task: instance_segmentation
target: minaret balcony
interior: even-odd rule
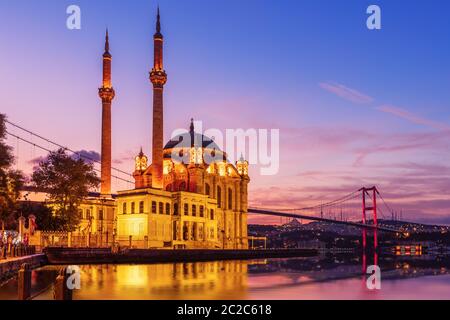
[[[113,88],[102,87],[100,88],[99,89],[99,96],[102,100],[103,101],[109,101],[109,102],[113,100],[115,96],[115,92]]]
[[[163,70],[158,70],[152,69],[152,71],[150,73],[150,79],[151,81],[154,86],[161,87],[165,85],[167,81],[167,75],[165,71]]]

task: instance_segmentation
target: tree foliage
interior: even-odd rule
[[[78,211],[79,206],[83,200],[87,197],[91,189],[98,187],[100,180],[94,171],[93,164],[87,163],[81,159],[74,159],[66,153],[64,149],[59,149],[58,151],[50,152],[46,159],[40,162],[38,166],[34,170],[32,177],[32,181],[39,190],[48,193],[50,203],[53,207],[56,215],[60,220],[62,230],[73,231],[78,226],[81,218]]]
[[[19,204],[18,214],[17,212],[16,216],[16,220],[21,215],[27,217],[30,215],[34,215],[36,218],[36,223],[39,230],[52,231],[65,231],[64,226],[65,228],[66,222],[61,217],[54,214],[53,208],[42,203],[28,201],[24,201]]]
[[[20,190],[24,183],[24,177],[21,172],[12,168],[14,161],[14,157],[12,153],[12,148],[5,143],[6,135],[6,123],[5,125],[6,116],[0,113],[0,221],[4,229],[5,224],[9,224],[14,218],[14,214],[17,208],[17,200],[20,195]]]

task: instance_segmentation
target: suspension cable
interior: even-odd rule
[[[389,212],[390,210],[391,215],[392,215],[394,211],[387,203],[384,199],[380,192],[377,189],[377,194],[379,195],[387,209],[388,209]]]
[[[293,211],[291,212],[298,211],[304,211],[308,210],[309,211],[317,209],[322,209],[326,207],[331,207],[338,204],[343,203],[347,201],[352,200],[358,197],[360,195],[356,194],[360,191],[358,190],[357,190],[345,196],[329,202],[313,206],[300,208],[294,208],[274,209],[267,209],[265,210],[280,211]],[[251,207],[256,209],[259,207]]]
[[[35,147],[37,147],[47,152],[53,152],[53,151],[38,144],[32,142],[19,136],[18,136],[7,131],[5,131],[7,134],[22,141],[31,145]],[[114,175],[111,176],[113,177],[124,182],[130,183],[132,184],[133,182],[122,178]],[[101,170],[94,168],[92,169],[97,172],[101,172]],[[66,149],[69,151],[77,155],[79,155],[78,154],[71,151],[72,150]]]
[[[84,155],[80,152],[77,152],[67,147],[53,141],[33,132],[10,121],[6,119],[5,118],[5,122],[11,125],[36,137],[47,142],[65,150],[69,151],[85,159],[96,163],[101,164],[101,162],[100,161],[88,156]],[[128,176],[132,176],[130,173],[114,167],[111,167],[111,169]]]

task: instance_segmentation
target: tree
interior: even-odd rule
[[[46,159],[40,162],[32,174],[32,180],[36,187],[44,192],[48,193],[50,202],[54,209],[55,214],[60,220],[62,224],[61,229],[68,231],[72,231],[76,229],[79,224],[81,218],[79,214],[78,208],[82,201],[88,196],[89,190],[98,187],[100,180],[94,171],[93,164],[87,163],[81,159],[74,159],[66,153],[64,149],[59,149],[58,151],[50,152]]]
[[[20,190],[24,183],[24,176],[20,171],[12,169],[12,165],[14,164],[14,157],[12,154],[12,148],[5,143],[6,135],[6,127],[5,123],[6,117],[4,114],[0,114],[0,217],[2,232],[2,236],[5,228],[5,224],[10,223],[14,218],[14,214],[16,210],[17,200],[20,195]]]
[[[21,215],[26,217],[32,214],[36,217],[36,222],[38,230],[53,231],[64,231],[65,221],[60,217],[54,214],[52,207],[50,207],[42,203],[36,202],[26,201],[22,201],[19,206],[18,212],[16,215],[16,220]]]

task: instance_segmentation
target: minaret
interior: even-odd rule
[[[163,189],[163,88],[167,81],[167,75],[163,68],[163,37],[161,33],[159,6],[158,8],[156,27],[156,32],[154,35],[154,65],[152,70],[150,73],[150,80],[153,85],[153,122],[152,145],[152,188]]]
[[[111,197],[111,107],[112,101],[115,96],[115,92],[111,83],[111,67],[112,57],[109,51],[109,39],[108,30],[106,30],[105,49],[103,56],[103,84],[101,88],[99,88],[99,95],[102,101],[102,130],[101,153],[101,196],[106,197]]]

